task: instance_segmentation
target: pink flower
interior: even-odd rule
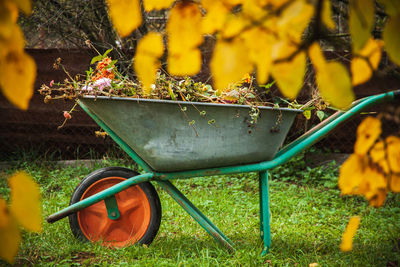
[[[50,83],[50,87],[52,87],[54,83],[54,80],[51,80]]]
[[[83,91],[92,91],[93,89],[93,87],[89,85],[85,85],[80,89]]]
[[[93,86],[98,88],[99,90],[103,90],[104,88],[111,87],[111,79],[107,78],[102,78],[97,80],[96,80],[93,85]]]
[[[65,110],[63,114],[65,119],[71,119],[72,117],[70,113],[66,111]]]

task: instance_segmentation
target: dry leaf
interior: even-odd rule
[[[170,74],[178,76],[193,75],[199,72],[201,68],[201,53],[199,49],[195,48],[196,49],[191,49],[183,51],[180,53],[170,53],[168,56],[168,71]]]
[[[282,13],[277,19],[278,34],[283,40],[288,39],[292,42],[298,43],[301,41],[302,35],[309,23],[314,14],[314,6],[308,3],[304,0],[297,0],[292,3],[284,9]]]
[[[357,85],[365,82],[369,80],[372,75],[373,71],[377,69],[379,63],[381,58],[381,49],[384,43],[380,40],[375,40],[370,38],[367,42],[363,49],[358,53],[355,58],[353,58],[351,62],[352,82],[353,85]]]
[[[252,64],[256,66],[257,74],[257,82],[260,84],[265,84],[268,80],[269,75],[272,65],[272,44],[275,40],[272,35],[268,34],[266,31],[259,27],[254,27],[250,30],[245,32],[242,36],[245,42],[248,52],[249,59],[251,60]]]
[[[6,227],[8,225],[10,218],[9,209],[8,211],[8,206],[5,200],[0,196],[0,228],[2,227]]]
[[[357,52],[363,48],[369,38],[370,38],[372,29],[374,24],[374,0],[349,0],[350,7],[349,20],[349,28],[352,39],[353,52]]]
[[[158,33],[150,32],[139,41],[133,63],[135,71],[143,85],[143,90],[145,95],[149,95],[151,91],[151,84],[155,84],[157,70],[159,69],[160,65],[159,59],[162,55],[164,50],[162,36]]]
[[[365,155],[375,142],[380,135],[382,131],[381,128],[381,121],[378,119],[374,117],[369,116],[363,120],[360,124],[357,129],[357,138],[356,142],[354,146],[354,152],[359,155]]]
[[[331,4],[330,0],[323,0],[322,18],[323,23],[329,28],[331,29],[335,29],[336,25],[332,17]]]
[[[204,1],[204,0],[201,3],[202,7],[206,9],[206,14],[202,21],[202,33],[207,34],[212,34],[216,31],[222,29],[229,11],[229,10],[221,1],[209,0]]]
[[[173,4],[174,0],[143,0],[143,5],[144,7],[146,12],[148,12],[154,10],[159,10],[168,8]]]
[[[183,76],[184,75],[193,75],[200,71],[201,67],[201,54],[198,46],[203,42],[203,38],[201,30],[201,23],[202,17],[200,9],[198,5],[192,2],[185,1],[183,2],[179,2],[171,11],[166,30],[168,34],[168,72],[173,75]]]
[[[140,0],[107,0],[109,8],[109,15],[115,28],[119,34],[124,37],[130,34],[134,30],[142,24],[142,19],[140,7]]]
[[[42,230],[42,222],[40,196],[40,190],[38,185],[24,172],[17,172],[9,179],[9,183],[11,190],[11,205],[10,210],[13,215],[18,222],[26,229],[30,231],[39,232]]]
[[[223,27],[221,33],[223,38],[229,38],[239,36],[242,31],[248,23],[248,19],[240,15],[232,15],[232,14],[227,16],[226,22]]]
[[[214,81],[215,88],[220,91],[223,91],[228,88],[229,84],[234,83],[240,80],[246,73],[250,73],[252,69],[252,66],[247,53],[247,49],[245,45],[243,40],[239,39],[234,39],[233,41],[227,42],[222,40],[218,40],[215,47],[211,61],[210,66]]]
[[[398,65],[400,65],[400,36],[399,32],[400,26],[400,13],[398,13],[394,16],[389,18],[387,22],[383,31],[383,38],[385,45],[385,49],[389,56],[392,61]]]
[[[394,172],[400,173],[400,138],[395,136],[390,136],[386,138],[387,150],[387,156],[390,168]]]
[[[22,10],[26,15],[30,15],[31,13],[31,1],[29,0],[13,0],[13,2],[17,4],[18,8]]]
[[[295,99],[297,95],[300,91],[302,87],[305,73],[306,65],[306,55],[304,52],[300,52],[292,58],[293,59],[276,63],[272,66],[271,72],[280,90],[284,96],[290,99]]]
[[[367,158],[356,154],[352,154],[342,165],[340,169],[340,172],[338,180],[338,185],[343,195],[353,194],[357,194],[359,193],[358,189],[364,178],[364,174],[365,166],[367,162]]]
[[[13,216],[11,216],[9,221],[7,225],[3,227],[0,227],[0,258],[1,258],[5,259],[8,263],[13,264],[15,260],[15,257],[18,251],[21,240],[21,236],[20,231],[18,227],[18,224]]]
[[[9,51],[5,57],[0,62],[0,85],[4,95],[8,100],[19,108],[24,110],[28,110],[29,102],[33,94],[33,89],[34,83],[36,76],[36,65],[33,59],[23,51],[19,52],[13,51]]]
[[[352,88],[351,83],[350,77],[346,68],[341,64],[337,62],[326,62],[322,54],[322,52],[318,43],[315,43],[309,47],[309,56],[311,60],[316,71],[316,79],[319,90],[324,100],[329,103],[333,106],[342,109],[348,108],[351,104],[355,98]]]
[[[380,141],[376,143],[375,144],[371,149],[369,153],[370,157],[371,157],[372,161],[380,167],[384,173],[389,174],[390,172],[389,164],[388,163],[386,159],[386,152],[385,145],[383,141]]]
[[[390,178],[391,179],[390,182],[390,188],[393,192],[398,193],[400,192],[400,175],[398,174],[392,174]]]
[[[202,16],[200,9],[198,5],[192,2],[184,1],[185,2],[180,2],[170,11],[170,15],[167,24],[166,29],[168,36],[168,53],[172,53],[174,54],[189,50],[197,47],[203,42],[203,38],[201,30],[201,26]]]
[[[353,216],[349,221],[346,227],[346,229],[342,236],[342,240],[341,242],[340,249],[345,252],[350,251],[352,250],[353,246],[353,239],[356,232],[359,226],[360,222],[360,217],[358,216]]]

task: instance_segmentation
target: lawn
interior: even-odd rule
[[[175,202],[155,184],[162,203],[162,220],[160,229],[153,243],[148,247],[134,246],[122,249],[106,249],[97,244],[84,243],[75,239],[70,231],[67,218],[52,224],[45,223],[41,234],[24,233],[21,248],[16,260],[16,265],[28,265],[53,266],[57,265],[76,266],[212,266],[220,265],[227,266],[307,266],[311,263],[317,263],[321,266],[396,266],[400,263],[400,196],[390,194],[384,207],[377,209],[369,207],[363,198],[355,197],[342,197],[336,186],[337,170],[331,166],[311,169],[306,167],[301,156],[270,172],[270,195],[272,247],[267,257],[260,257],[262,245],[259,233],[258,177],[255,173],[227,176],[216,176],[174,181],[174,184],[234,242],[236,250],[231,254],[217,243]],[[68,205],[70,196],[78,182],[92,171],[105,166],[117,166],[135,167],[120,161],[106,161],[92,168],[84,167],[62,167],[50,164],[22,163],[17,167],[8,168],[0,172],[0,194],[7,198],[9,194],[6,178],[16,169],[23,169],[30,173],[41,186],[44,217]],[[361,225],[355,236],[353,252],[344,253],[339,250],[340,239],[348,220],[351,215],[362,215]],[[0,260],[0,265],[6,264]]]

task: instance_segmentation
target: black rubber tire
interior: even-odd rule
[[[137,243],[140,244],[150,245],[158,232],[162,217],[161,204],[158,195],[153,185],[149,182],[144,182],[137,185],[144,191],[148,199],[151,210],[151,216],[149,225],[145,233]],[[109,177],[116,177],[129,178],[140,174],[130,169],[119,167],[107,167],[95,171],[86,176],[75,189],[70,200],[70,205],[71,205],[79,201],[86,190],[94,183],[102,179]],[[83,241],[89,241],[83,233],[79,225],[77,213],[69,215],[69,222],[72,233],[77,238]]]

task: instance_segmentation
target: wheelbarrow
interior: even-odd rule
[[[143,170],[141,174],[129,169],[118,167],[112,167],[96,170],[83,179],[73,192],[69,206],[49,216],[46,221],[52,223],[68,216],[71,230],[77,238],[88,241],[99,241],[106,246],[123,247],[133,244],[150,244],[156,235],[161,222],[161,204],[157,193],[151,182],[157,183],[217,241],[229,250],[234,250],[233,242],[227,237],[192,203],[170,182],[175,179],[254,172],[259,172],[260,235],[263,242],[262,255],[268,253],[271,243],[268,179],[268,170],[286,162],[292,157],[324,137],[339,125],[374,105],[395,100],[400,98],[400,90],[359,99],[346,111],[337,112],[289,144],[281,148],[295,117],[302,111],[284,108],[258,107],[259,114],[256,119],[250,115],[252,107],[240,105],[185,102],[142,99],[86,96],[79,99],[78,103],[93,119]]]

